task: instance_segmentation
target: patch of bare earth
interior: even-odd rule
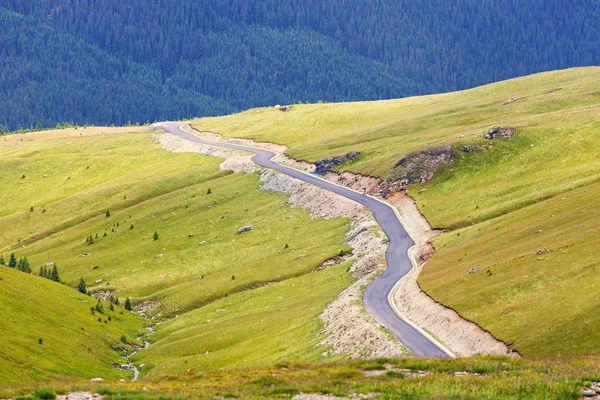
[[[320,317],[324,323],[325,339],[320,343],[328,348],[324,354],[346,354],[353,358],[367,358],[405,356],[409,353],[400,343],[389,335],[363,308],[361,299],[364,288],[373,278],[385,268],[385,251],[387,247],[387,240],[371,213],[364,207],[344,197],[271,170],[261,168],[255,165],[246,153],[187,141],[170,134],[164,133],[151,136],[166,150],[176,152],[191,152],[225,158],[219,168],[241,172],[259,171],[262,190],[270,190],[290,195],[288,201],[291,206],[300,206],[308,209],[313,218],[333,218],[340,217],[349,218],[351,222],[351,230],[347,237],[347,242],[353,249],[352,256],[348,259],[352,261],[351,271],[357,281],[343,292],[335,301],[328,305]],[[314,170],[313,164],[299,162],[279,154],[274,161],[302,170],[309,171]],[[227,141],[253,147],[259,147],[280,153],[286,147],[268,143],[257,144],[251,141],[237,139]],[[188,130],[200,137],[215,141],[223,141],[219,135]]]
[[[292,400],[349,400],[370,399],[378,397],[374,394],[352,394],[348,397],[340,397],[332,395],[327,394],[311,393],[303,393],[301,392],[293,397]]]
[[[66,395],[61,395],[56,397],[57,400],[102,400],[104,397],[98,394],[96,394],[88,392],[74,392]]]

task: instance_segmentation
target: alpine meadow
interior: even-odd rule
[[[284,399],[303,400],[388,399],[600,399],[600,209],[600,5],[595,1],[418,1],[403,0],[217,1],[0,0],[0,400]]]

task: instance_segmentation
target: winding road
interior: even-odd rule
[[[156,126],[171,134],[192,142],[240,150],[255,154],[252,158],[253,162],[263,167],[275,170],[297,179],[317,186],[345,197],[361,204],[370,209],[379,224],[389,239],[389,245],[386,253],[387,269],[368,285],[363,295],[363,303],[367,311],[379,322],[395,335],[399,341],[417,357],[433,357],[448,358],[451,354],[413,325],[400,317],[394,310],[389,301],[389,296],[397,281],[409,272],[413,267],[407,253],[409,248],[413,246],[413,242],[399,220],[394,209],[389,204],[369,196],[327,181],[317,176],[294,169],[271,161],[277,154],[267,150],[229,143],[208,141],[181,129],[189,125],[173,122],[165,122]]]

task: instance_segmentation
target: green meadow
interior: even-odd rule
[[[115,368],[115,365],[127,364],[123,356],[133,351],[131,344],[138,344],[137,338],[147,332],[142,328],[147,324],[142,318],[131,314],[118,307],[111,311],[107,303],[104,304],[104,312],[92,314],[89,308],[96,305],[97,300],[58,283],[6,267],[0,267],[0,357],[2,364],[0,371],[0,384],[22,384],[35,381],[45,381],[65,377],[93,378],[100,376],[114,379],[131,378],[133,373]],[[120,339],[125,336],[125,343]]]
[[[7,260],[10,253],[27,257],[35,273],[47,262],[56,262],[63,281],[74,289],[83,276],[89,290],[119,297],[121,304],[130,297],[136,309],[144,309],[155,321],[146,320],[146,324],[160,323],[154,337],[144,338],[157,342],[148,350],[142,350],[136,357],[144,364],[143,373],[152,374],[152,368],[161,363],[160,371],[180,372],[183,368],[180,357],[187,356],[185,368],[207,369],[212,366],[264,364],[283,357],[300,360],[316,360],[326,348],[316,348],[323,327],[317,315],[352,281],[345,265],[315,272],[320,263],[350,249],[343,243],[349,221],[342,219],[313,219],[307,210],[289,205],[285,195],[259,190],[259,175],[218,171],[221,159],[194,154],[175,154],[164,151],[139,128],[120,129],[81,128],[69,130],[7,136],[0,147],[2,194],[0,225],[7,228],[0,233],[0,252]],[[238,235],[238,228],[252,224],[255,230]],[[256,318],[255,327],[240,328]],[[40,313],[38,322],[42,327],[46,318]],[[220,338],[207,348],[207,339]],[[208,318],[214,322],[206,327]]]
[[[212,398],[269,399],[289,399],[298,394],[326,395],[347,398],[362,396],[366,398],[389,399],[462,399],[577,400],[581,398],[581,389],[600,379],[599,365],[591,360],[567,363],[534,362],[503,357],[476,357],[465,359],[448,360],[432,359],[383,359],[323,364],[300,364],[285,362],[264,367],[215,369],[210,371],[190,371],[175,377],[164,378],[158,377],[137,382],[121,382],[107,381],[98,383],[76,380],[48,383],[38,387],[22,385],[0,389],[0,397],[26,396],[37,393],[66,393],[83,390],[104,395],[106,399],[124,400]]]
[[[597,229],[600,219],[597,209],[600,175],[600,67],[590,67],[545,73],[492,84],[467,91],[386,101],[330,104],[296,104],[287,113],[275,108],[257,109],[226,117],[197,119],[192,124],[196,129],[216,132],[228,137],[243,137],[286,144],[292,157],[313,161],[353,151],[362,152],[355,162],[343,164],[339,169],[384,178],[393,178],[395,164],[408,153],[450,144],[457,158],[452,165],[428,183],[412,185],[408,190],[433,227],[444,229],[444,233],[433,241],[438,253],[428,262],[420,279],[421,286],[437,300],[452,307],[525,355],[533,357],[577,356],[597,353],[600,334],[594,327],[600,325],[600,300],[594,288],[599,285],[597,249],[600,243]],[[488,129],[497,126],[514,126],[518,132],[513,138],[489,140],[482,138]],[[459,150],[460,145],[477,145],[480,149],[467,153]],[[536,254],[540,249],[548,249],[550,253]],[[470,275],[469,269],[483,269]]]

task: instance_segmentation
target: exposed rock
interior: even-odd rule
[[[440,148],[432,149],[428,149],[415,153],[410,154],[400,160],[393,168],[400,173],[400,183],[405,186],[410,184],[419,183],[424,183],[430,180],[445,167],[450,164],[455,160],[455,156],[448,144]]]
[[[351,160],[356,160],[360,154],[360,152],[350,152],[345,155],[346,159]]]
[[[315,172],[316,174],[323,175],[327,172],[332,170],[336,166],[340,165],[346,161],[346,158],[343,156],[337,156],[331,157],[326,159],[315,162],[316,167]]]
[[[541,254],[545,254],[550,252],[550,250],[545,248],[541,248],[540,250],[539,248],[536,254],[541,255]]]
[[[356,160],[359,156],[361,152],[350,152],[342,156],[336,156],[315,162],[316,167],[315,172],[317,174],[323,175],[332,170],[336,166],[343,164],[346,161],[352,161]]]
[[[516,133],[516,129],[513,127],[493,127],[495,128],[490,128],[484,138],[489,140],[493,139],[504,138],[512,137]]]
[[[54,262],[46,262],[45,265],[46,267],[50,267],[54,265]]]
[[[469,270],[468,273],[470,274],[478,272],[482,270],[482,268],[473,268]]]
[[[458,150],[463,151],[461,152],[469,153],[473,152],[479,149],[480,148],[478,145],[474,144],[462,144],[458,146]]]
[[[92,296],[103,301],[109,301],[113,295],[114,294],[114,290],[104,290],[102,291],[98,291],[93,293]]]
[[[293,105],[285,105],[287,106],[283,106],[279,107],[279,110],[283,112],[287,112],[287,111],[291,110],[292,106]]]
[[[164,254],[160,253],[156,255],[155,258],[159,258],[164,256]]]
[[[511,98],[507,100],[502,103],[501,104],[501,105],[505,105],[513,103],[523,99],[525,99],[525,97],[511,97]]]
[[[249,226],[245,226],[238,229],[238,234],[239,234],[250,231],[254,229],[254,226],[252,225],[247,225]]]

